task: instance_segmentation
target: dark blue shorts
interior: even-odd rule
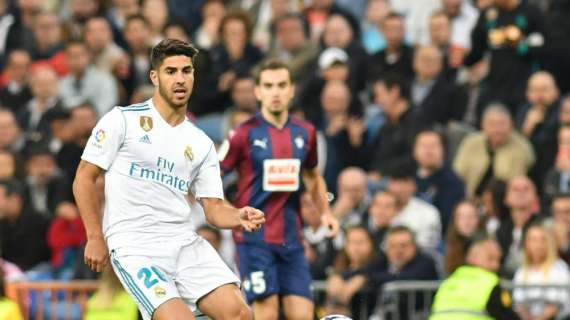
[[[248,302],[267,297],[276,294],[281,296],[290,295],[295,295],[305,297],[312,300],[311,285],[312,280],[309,267],[304,255],[304,250],[302,246],[298,246],[292,247],[280,245],[266,244],[251,244],[243,243],[238,245],[239,263],[240,273]]]

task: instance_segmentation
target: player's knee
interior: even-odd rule
[[[250,308],[245,304],[241,304],[241,305],[235,307],[230,310],[228,310],[227,314],[224,318],[228,320],[249,320],[253,319],[253,314]]]

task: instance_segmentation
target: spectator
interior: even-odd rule
[[[55,210],[58,204],[65,200],[71,199],[71,185],[67,185],[68,180],[58,171],[54,157],[46,147],[42,145],[32,145],[27,155],[26,168],[27,175],[25,180],[26,194],[25,199],[27,203],[35,212],[44,216],[50,219],[55,215]]]
[[[438,279],[438,274],[436,269],[436,265],[431,257],[423,253],[419,249],[413,233],[410,229],[404,226],[396,226],[391,228],[387,231],[383,245],[384,255],[380,255],[378,259],[364,273],[364,277],[367,281],[366,288],[376,289],[380,288],[385,284],[392,281],[407,280],[434,280]],[[397,298],[399,302],[398,306],[401,318],[406,319],[411,317],[407,311],[408,309],[410,296],[402,294]],[[420,295],[415,295],[415,308],[419,307],[422,303],[423,299]],[[354,280],[358,282],[359,277]]]
[[[417,165],[417,169],[415,177],[416,181],[418,197],[434,205],[439,211],[441,215],[441,223],[443,235],[445,234],[454,208],[460,200],[464,198],[465,193],[463,183],[447,163],[445,159],[444,140],[443,136],[439,132],[432,130],[426,130],[420,132],[416,137],[414,147],[414,159]]]
[[[389,14],[391,9],[390,6],[390,2],[386,0],[369,0],[366,9],[366,19],[362,24],[362,38],[361,40],[365,49],[367,50],[368,54],[374,54],[386,48],[386,40],[381,27],[384,21]]]
[[[21,152],[25,145],[25,138],[21,131],[19,126],[14,115],[10,110],[6,109],[0,108],[0,150],[7,150],[16,153]]]
[[[504,202],[506,190],[506,184],[501,180],[492,178],[486,185],[479,200],[481,210],[484,215],[486,233],[491,235],[496,233],[502,223],[506,220],[510,220],[509,210]]]
[[[311,2],[311,5],[304,9],[304,14],[309,24],[311,37],[315,43],[320,38],[324,30],[329,17],[334,14],[341,14],[348,20],[356,38],[359,38],[360,33],[358,20],[348,11],[340,6],[333,0],[317,0]]]
[[[66,22],[64,28],[68,38],[73,39],[81,39],[84,33],[86,22],[90,19],[102,13],[102,3],[97,0],[71,0],[69,4],[69,10],[70,16],[65,18]]]
[[[516,109],[524,100],[524,88],[534,65],[540,58],[541,52],[545,42],[544,19],[540,11],[526,1],[514,0],[495,0],[494,5],[482,11],[472,34],[472,49],[464,61],[465,65],[470,66],[481,60],[486,53],[490,53],[490,64],[487,91],[482,93],[481,102],[483,106],[494,101],[498,101],[506,105],[512,114],[516,114]]]
[[[32,99],[22,108],[16,114],[20,127],[28,134],[28,138],[32,140],[49,140],[51,133],[47,119],[47,115],[50,110],[61,108],[62,104],[58,96],[59,81],[57,75],[53,69],[48,66],[35,68],[31,76],[30,85],[32,93]]]
[[[320,160],[320,164],[323,168],[323,176],[327,185],[327,190],[336,190],[339,173],[347,166],[354,164],[362,163],[362,161],[353,158],[349,151],[352,146],[362,144],[364,128],[364,123],[359,118],[349,116],[349,106],[351,99],[351,95],[350,90],[344,82],[338,81],[328,81],[324,87],[321,96],[322,119],[317,127],[319,136],[324,138],[319,140]]]
[[[398,209],[398,213],[392,221],[391,225],[403,225],[410,229],[414,232],[418,245],[424,250],[432,254],[434,254],[441,241],[441,229],[440,214],[436,208],[423,200],[413,196],[417,190],[413,171],[407,166],[402,166],[390,173],[387,189],[389,192],[394,194],[397,199]]]
[[[31,59],[29,54],[27,51],[18,49],[10,52],[7,63],[4,69],[3,79],[3,83],[0,89],[0,103],[7,108],[14,112],[18,112],[32,97],[31,91],[29,85],[29,76],[31,64]]]
[[[343,170],[338,176],[337,198],[332,208],[332,212],[338,219],[341,226],[348,226],[360,224],[366,211],[367,211],[371,201],[371,197],[367,188],[366,174],[362,169],[354,167],[350,167]]]
[[[570,126],[564,124],[558,131],[558,151],[555,160],[554,166],[546,175],[543,190],[543,203],[548,204],[553,197],[557,194],[570,192]]]
[[[561,194],[555,197],[552,202],[552,218],[550,222],[550,226],[553,231],[555,238],[560,258],[561,257],[570,267],[570,194],[566,193],[567,194]]]
[[[304,239],[305,255],[310,266],[311,273],[313,280],[325,280],[330,273],[334,262],[338,252],[343,249],[344,243],[344,238],[341,233],[332,239],[327,236],[329,232],[327,227],[321,224],[320,215],[314,202],[308,193],[303,193],[301,197],[301,216],[305,225],[303,231]]]
[[[24,194],[23,187],[16,181],[12,179],[0,181],[0,231],[1,257],[16,264],[21,270],[28,271],[41,263],[49,261],[49,250],[46,244],[46,236],[48,225],[48,220],[27,207],[24,201]]]
[[[99,116],[103,115],[118,103],[118,93],[115,79],[108,73],[97,69],[91,65],[91,58],[90,53],[86,44],[82,42],[69,42],[66,48],[66,55],[71,73],[61,81],[60,94],[63,100],[65,107],[69,109],[86,102],[92,103],[95,107]]]
[[[118,68],[120,59],[126,59],[126,52],[113,41],[113,37],[111,27],[108,21],[103,17],[93,17],[86,22],[84,30],[84,41],[90,53],[93,66],[99,70],[108,73],[121,72]]]
[[[302,15],[295,13],[288,13],[275,20],[275,47],[267,53],[266,58],[271,59],[275,58],[280,59],[288,64],[291,70],[291,75],[295,83],[300,83],[311,74],[312,64],[318,53],[318,49],[316,45],[309,40],[308,28],[307,23]]]
[[[570,282],[570,273],[566,264],[558,258],[555,240],[550,230],[539,224],[535,224],[528,228],[524,237],[524,258],[522,266],[518,269],[514,277],[514,281],[515,289],[513,293],[514,304],[521,317],[525,319],[558,319],[568,314],[569,308],[568,300],[569,298],[567,290],[560,288],[516,288],[516,286],[527,285],[549,285],[566,284]]]
[[[368,63],[368,81],[372,82],[379,78],[384,76],[388,73],[397,73],[408,79],[413,79],[413,73],[412,65],[413,55],[413,49],[404,43],[405,29],[403,17],[395,13],[391,13],[384,19],[382,27],[383,32],[386,39],[386,48],[372,55]]]
[[[61,202],[57,207],[55,211],[55,217],[52,221],[49,227],[47,237],[47,241],[51,251],[51,264],[55,279],[68,280],[72,278],[75,265],[82,262],[76,260],[79,252],[85,244],[86,240],[86,233],[77,208],[72,202]]]
[[[457,80],[457,75],[458,67],[462,62],[464,52],[461,51],[451,45],[451,30],[450,19],[444,11],[437,11],[429,18],[429,31],[430,39],[429,44],[438,48],[443,58],[443,64],[442,75],[450,84],[454,84]],[[464,109],[464,105],[460,105],[458,111]]]
[[[442,0],[442,11],[449,17],[451,24],[451,40],[450,38],[451,50],[450,55],[457,56],[450,59],[452,67],[458,67],[463,61],[464,56],[471,48],[471,33],[477,21],[479,13],[469,0]]]
[[[527,140],[513,130],[509,111],[501,105],[492,104],[484,111],[482,123],[482,131],[466,138],[460,146],[453,164],[454,169],[464,182],[468,196],[480,195],[487,182],[494,177],[499,179],[508,180],[516,176],[526,174],[535,161],[534,153],[531,146]]]
[[[289,13],[296,12],[298,11],[299,4],[294,1],[284,0],[272,0],[268,1],[258,1],[252,5],[247,9],[249,14],[252,18],[252,23],[253,27],[252,34],[252,42],[265,53],[275,47],[275,40],[273,36],[276,21]],[[240,1],[236,0],[235,2],[241,2],[240,7],[244,9],[244,4],[251,1]]]
[[[457,268],[465,264],[466,257],[468,249],[475,238],[479,233],[484,232],[483,225],[484,220],[479,214],[477,204],[468,200],[463,200],[457,204],[447,232],[445,250],[445,271],[447,275],[451,275]]]
[[[9,299],[5,296],[4,273],[3,269],[0,267],[0,319],[11,320],[22,320],[24,319],[20,311],[18,304]]]
[[[502,274],[509,278],[511,278],[518,267],[522,264],[523,237],[528,227],[539,218],[538,214],[539,210],[538,203],[538,197],[535,186],[529,178],[525,176],[517,176],[508,181],[505,202],[510,211],[510,219],[502,222],[496,233],[497,240],[505,253],[503,258],[502,269]]]
[[[0,180],[10,179],[16,177],[16,159],[14,155],[10,152],[6,150],[1,150],[0,148]]]
[[[252,29],[249,17],[244,11],[230,11],[225,15],[220,24],[219,35],[219,44],[214,47],[211,51],[213,67],[213,75],[217,82],[218,93],[222,95],[216,106],[209,107],[210,112],[225,110],[229,105],[229,98],[228,94],[232,84],[236,77],[241,74],[248,74],[256,64],[262,60],[263,56],[262,52],[252,44],[251,39]]]
[[[112,268],[108,265],[104,270],[101,276],[98,289],[95,293],[87,302],[84,318],[86,320],[134,320],[138,319],[138,312],[137,305],[123,288]]]
[[[106,18],[110,23],[113,30],[114,39],[117,44],[126,49],[130,46],[125,42],[126,38],[124,34],[125,29],[128,24],[129,17],[137,15],[140,13],[140,5],[139,1],[133,0],[111,0],[112,4],[107,12]]]
[[[373,181],[378,181],[395,167],[404,164],[410,164],[412,160],[411,150],[414,136],[417,129],[416,122],[411,109],[410,94],[409,86],[406,80],[400,76],[395,74],[389,74],[375,82],[373,88],[375,100],[382,108],[385,115],[386,121],[375,136],[371,137],[367,143],[362,145],[351,153],[354,157],[367,160],[364,166],[369,171],[369,176]]]
[[[130,97],[137,88],[143,85],[151,84],[149,74],[151,66],[149,57],[150,55],[152,41],[149,22],[140,14],[128,16],[123,31],[123,35],[128,47],[129,60],[127,76],[121,77],[121,82],[126,91],[126,96]],[[131,2],[131,0],[125,2]]]
[[[67,74],[68,70],[65,55],[63,51],[64,47],[61,22],[60,22],[58,17],[53,13],[47,12],[42,12],[36,16],[33,24],[34,46],[30,51],[34,66],[46,64],[52,67],[60,77]]]
[[[559,97],[559,92],[554,79],[550,73],[544,71],[540,71],[533,74],[529,79],[526,94],[527,98],[527,102],[519,108],[517,118],[517,127],[520,131],[531,143],[537,156],[537,160],[535,165],[530,172],[530,176],[537,185],[540,191],[542,188],[542,183],[548,170],[552,167],[554,160],[552,152],[542,152],[544,147],[550,143],[556,144],[551,137],[554,136],[558,122],[558,116],[560,112]]]
[[[322,104],[323,90],[326,84],[331,81],[342,82],[348,85],[350,71],[348,63],[349,58],[347,53],[343,50],[335,47],[330,47],[321,52],[318,58],[318,67],[305,79],[299,85],[300,94],[297,94],[295,105],[303,111],[306,118],[315,123],[321,122],[323,117],[322,110]],[[348,112],[352,115],[362,111],[357,96],[353,95],[349,88],[350,98],[350,102]]]
[[[151,42],[152,46],[158,43],[164,38],[163,30],[169,20],[169,9],[166,0],[146,0],[142,2],[141,13],[146,19],[149,23]]]
[[[345,51],[348,56],[347,64],[349,69],[349,73],[347,83],[353,92],[359,92],[365,88],[366,80],[363,76],[367,70],[367,63],[368,55],[360,43],[357,32],[352,28],[349,20],[346,15],[334,13],[328,17],[322,37],[322,49],[331,48],[339,48]]]
[[[391,224],[392,224],[394,219],[398,214],[398,199],[394,194],[386,191],[379,191],[374,196],[367,214],[363,220],[362,225],[366,227],[374,240],[374,244],[379,246],[380,250],[380,244],[383,243],[384,237]]]
[[[366,292],[359,293],[358,291],[364,286],[364,281],[363,277],[358,275],[373,262],[375,255],[375,246],[365,227],[355,226],[346,229],[346,243],[344,251],[338,257],[342,260],[346,260],[345,265],[327,279],[327,314],[349,314],[353,317],[358,318],[369,315],[361,315],[358,310],[362,303],[366,303],[370,307],[366,310],[371,310],[374,303],[374,295]]]
[[[226,8],[223,0],[208,0],[210,1],[205,1],[201,9],[202,22],[194,36],[195,42],[198,46],[207,50],[211,49],[218,41],[220,23],[222,20],[226,12]]]

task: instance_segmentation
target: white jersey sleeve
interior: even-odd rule
[[[198,199],[203,198],[215,198],[224,199],[219,163],[219,160],[216,151],[212,142],[211,143],[209,150],[200,166],[192,184],[191,189],[192,194]]]
[[[118,108],[114,108],[102,117],[94,128],[85,148],[81,158],[86,161],[98,166],[99,167],[104,170],[108,170],[115,158],[125,138],[125,120],[121,110]]]

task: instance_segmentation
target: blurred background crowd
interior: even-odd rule
[[[306,254],[315,280],[327,281],[327,295],[318,301],[323,309],[356,314],[356,303],[392,280],[441,280],[465,263],[466,249],[477,237],[493,236],[501,248],[499,275],[520,284],[570,284],[570,95],[570,0],[83,0],[0,0],[0,248],[4,281],[96,279],[83,265],[84,230],[70,189],[83,148],[97,120],[112,107],[145,101],[154,93],[148,76],[150,48],[164,37],[192,41],[201,50],[195,60],[195,82],[188,116],[220,146],[229,132],[257,111],[253,74],[260,63],[274,57],[289,63],[296,86],[296,95],[291,113],[312,122],[318,130],[319,165],[331,194],[333,213],[340,219],[344,232],[333,239],[326,238],[310,196],[302,199]],[[570,311],[570,301],[566,291],[523,291],[514,294],[514,304],[524,319],[540,319],[548,311],[561,318]],[[232,243],[226,234],[202,224],[197,216],[197,229],[218,248],[229,265],[234,265]],[[108,274],[103,289],[113,296],[119,289]],[[223,178],[229,199],[235,192],[235,177]],[[364,285],[351,280],[362,273],[369,279]],[[111,304],[102,294],[92,306]],[[528,302],[545,295],[542,304]]]

